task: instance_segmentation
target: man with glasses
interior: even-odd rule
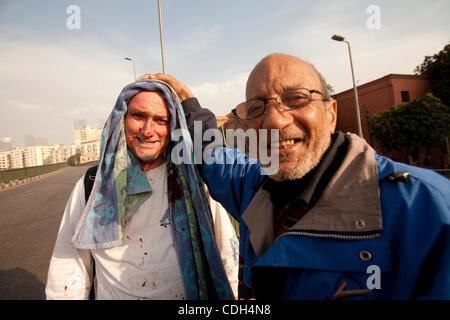
[[[279,155],[279,168],[276,174],[263,176],[263,168],[256,160],[245,158],[238,150],[204,143],[204,149],[210,148],[217,159],[228,159],[225,163],[202,163],[201,172],[213,198],[220,202],[240,223],[240,254],[245,259],[242,268],[243,280],[253,291],[257,299],[413,299],[417,298],[450,299],[450,185],[447,179],[431,171],[395,162],[380,155],[364,140],[353,134],[336,132],[337,102],[328,96],[325,80],[315,68],[303,60],[285,54],[273,54],[266,57],[255,66],[248,79],[246,90],[246,101],[238,105],[233,112],[236,121],[244,130],[259,129],[278,130],[279,141],[267,144],[267,149]],[[188,88],[169,75],[146,75],[169,82],[180,95],[190,128],[195,120],[201,120],[203,130],[215,127],[215,116],[206,109],[202,109]],[[235,159],[231,165],[229,159]]]
[[[270,105],[278,112],[306,108],[311,108],[310,102],[315,101],[323,101],[324,109],[328,108],[327,102],[331,101],[329,95],[319,90],[303,88],[289,88],[278,96],[265,99],[251,99],[238,105],[232,112],[237,118],[244,121],[249,128],[258,129],[276,129],[280,130],[279,154],[281,167],[277,175],[271,177],[276,180],[292,180],[301,178],[313,168],[318,163],[319,159],[328,147],[330,143],[330,132],[324,129],[328,124],[324,121],[319,122],[322,126],[309,123],[307,127],[312,129],[313,140],[308,144],[302,142],[309,138],[309,134],[303,130],[290,126],[276,128],[271,125],[265,126],[263,119],[271,119],[264,116],[269,111]],[[336,118],[336,106],[333,105],[329,115],[334,122]],[[294,153],[290,150],[283,150],[297,144]],[[302,145],[303,150],[299,147]]]

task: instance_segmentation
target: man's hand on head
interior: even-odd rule
[[[147,79],[156,80],[160,80],[165,82],[171,86],[174,89],[178,96],[181,101],[183,101],[189,98],[190,98],[194,97],[191,91],[188,87],[177,80],[174,76],[166,74],[159,73],[153,74],[148,73],[138,78],[138,80]]]

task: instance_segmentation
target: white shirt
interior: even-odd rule
[[[168,209],[166,163],[154,169],[150,170],[146,173],[153,191],[152,195],[143,203],[139,207],[127,222],[124,228],[124,239],[122,244],[113,248],[92,250],[76,249],[71,245],[71,240],[85,204],[83,176],[77,183],[67,203],[50,263],[46,288],[47,299],[88,299],[91,286],[92,272],[92,258],[95,259],[96,273],[96,299],[161,299],[168,300],[185,299],[183,282],[176,252],[173,241]],[[220,215],[220,223],[214,222],[218,245],[233,291],[237,296],[237,274],[238,270],[237,259],[237,242],[235,234],[228,216],[222,212],[214,210],[212,205],[213,216]],[[227,235],[222,239],[217,239],[223,232]]]

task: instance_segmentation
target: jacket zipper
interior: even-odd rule
[[[369,240],[377,238],[381,236],[381,234],[379,233],[368,234],[362,235],[348,235],[328,233],[318,233],[307,231],[287,231],[276,238],[278,239],[274,240],[276,241],[282,237],[285,236],[289,235],[302,236],[320,238],[332,239],[341,240]]]

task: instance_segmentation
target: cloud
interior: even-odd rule
[[[14,144],[20,146],[24,134],[32,134],[49,137],[50,143],[73,143],[73,121],[77,119],[86,119],[90,125],[97,126],[105,120],[123,86],[132,80],[132,73],[121,52],[112,45],[108,45],[95,38],[78,39],[69,37],[63,41],[54,41],[28,30],[4,26],[0,32],[0,41],[2,48],[0,52],[0,75],[0,111],[2,115],[0,122],[0,136],[13,136]]]
[[[370,3],[350,1],[343,7],[341,3],[327,2],[324,6],[322,1],[311,7],[307,18],[291,25],[291,29],[278,37],[268,39],[283,51],[305,59],[313,64],[324,76],[328,83],[332,84],[336,92],[353,88],[347,44],[330,40],[333,34],[343,35],[350,42],[355,76],[360,85],[392,73],[413,74],[414,68],[421,63],[426,55],[432,55],[441,50],[449,40],[448,33],[448,28],[441,28],[439,24],[441,19],[439,15],[446,5],[441,2],[424,10],[422,3],[412,3],[409,7],[407,19],[404,15],[404,5],[380,0],[378,4],[381,14],[380,29],[368,29],[367,20],[370,15],[366,10]],[[435,18],[435,24],[430,22]]]
[[[49,137],[49,143],[73,143],[73,120],[84,119],[92,126],[98,126],[103,123],[111,110],[121,89],[132,80],[132,68],[129,62],[124,60],[123,50],[98,38],[80,37],[68,37],[59,41],[29,30],[10,26],[3,26],[0,30],[0,42],[2,47],[0,58],[3,62],[0,66],[0,110],[2,116],[0,122],[0,136],[12,136],[14,145],[21,145],[25,134]],[[233,107],[243,100],[248,73],[237,74],[226,80],[214,82],[205,82],[191,88],[200,101],[218,115],[229,113]],[[178,44],[181,52],[193,53],[206,49],[221,27],[214,27],[202,36],[199,32],[192,43]],[[147,47],[147,53],[152,52],[151,59],[159,60],[159,55],[155,53],[157,47]],[[139,76],[139,65],[137,65],[137,73]]]
[[[372,2],[351,0],[342,2],[318,1],[311,3],[287,0],[280,2],[254,3],[241,2],[219,5],[208,2],[190,3],[178,11],[180,4],[166,5],[165,33],[167,71],[189,85],[202,104],[210,108],[218,115],[226,114],[245,97],[245,85],[249,72],[264,55],[273,52],[283,52],[304,58],[313,63],[337,92],[352,88],[347,45],[330,40],[331,34],[340,33],[350,39],[356,76],[361,84],[391,73],[411,73],[426,55],[431,55],[441,50],[448,40],[448,0],[425,4],[421,1],[376,1],[381,9],[381,30],[368,30],[366,9]],[[133,71],[132,64],[122,58],[129,56],[135,60],[137,76],[148,72],[161,72],[161,62],[157,16],[147,18],[148,2],[138,3],[139,9],[129,11],[125,5],[84,4],[82,29],[76,32],[64,29],[66,16],[64,2],[56,9],[51,5],[32,5],[32,1],[4,2],[0,1],[2,20],[0,33],[0,136],[13,136],[15,143],[20,144],[25,133],[49,137],[50,142],[73,142],[73,120],[86,119],[90,125],[98,126],[108,115],[121,89],[132,80]]]
[[[165,56],[168,72],[168,73],[181,72],[184,70],[189,70],[191,66],[187,65],[189,60],[192,64],[193,60],[198,62],[208,60],[202,57],[210,56],[209,50],[215,46],[220,39],[219,36],[222,31],[222,26],[218,25],[202,25],[200,26],[196,26],[191,30],[187,30],[176,35],[170,34],[173,37],[169,38],[166,34],[165,43]],[[158,43],[158,53],[160,48]],[[160,56],[157,58],[161,59]]]
[[[403,74],[413,74],[415,67],[423,62],[425,55],[433,55],[442,49],[448,41],[448,34],[442,31],[433,31],[392,39],[376,39],[376,34],[371,37],[365,37],[364,42],[356,36],[351,46],[354,69],[356,80],[358,84],[366,83],[392,73]],[[336,48],[332,49],[336,53],[329,58],[322,56],[316,66],[323,72],[326,79],[335,87],[335,91],[338,92],[352,88],[352,82],[349,58],[347,46],[336,42]]]
[[[227,115],[236,105],[245,100],[245,88],[249,73],[240,73],[232,76],[230,79],[216,82],[205,82],[198,86],[189,86],[194,95],[198,98],[202,106],[209,109],[217,115]]]
[[[0,62],[0,107],[0,136],[12,136],[14,145],[21,145],[25,134],[49,137],[50,143],[73,143],[73,128],[74,120],[85,118],[90,126],[98,126],[104,122],[110,112],[121,89],[132,80],[132,68],[129,61],[124,61],[124,56],[129,54],[137,62],[136,69],[138,77],[150,65],[160,65],[159,45],[153,44],[143,47],[142,54],[126,40],[117,42],[110,39],[101,39],[88,35],[76,36],[75,32],[68,32],[67,37],[55,39],[29,29],[14,25],[2,25],[0,29]],[[246,79],[246,75],[236,75],[232,79],[215,83],[205,83],[193,88],[203,103],[208,103],[215,112],[228,113],[242,98]],[[176,43],[177,56],[171,58],[171,63],[183,63],[183,54],[196,54],[207,49],[221,30],[221,26],[215,26],[205,30],[201,29],[194,31],[190,40]],[[121,39],[120,33],[116,38]]]

